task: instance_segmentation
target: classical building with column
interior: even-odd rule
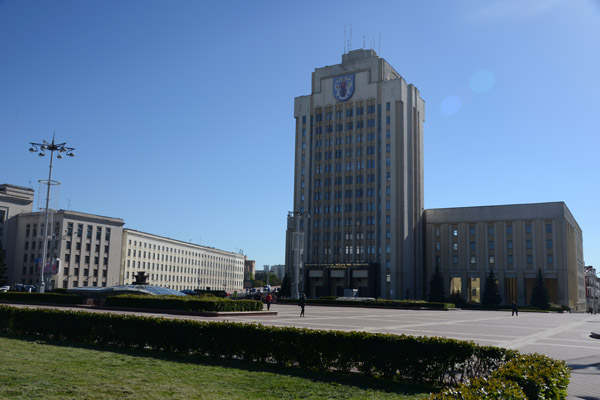
[[[295,268],[299,269],[299,287],[310,296],[343,295],[345,288],[356,288],[361,295],[388,298],[421,298],[423,284],[423,141],[424,103],[416,87],[406,82],[394,68],[372,50],[355,50],[342,55],[342,63],[315,69],[312,75],[311,94],[295,98],[294,115],[296,122],[295,137],[294,214],[287,230],[286,270],[293,277]],[[294,240],[294,234],[302,234],[302,240]],[[299,253],[303,254],[299,263],[294,260]],[[297,249],[293,243],[302,243]]]
[[[17,215],[21,213],[28,213],[33,211],[34,190],[29,188],[7,184],[0,184],[0,246],[5,252],[5,257],[6,269],[5,276],[0,276],[0,280],[4,280],[6,282],[0,282],[0,284],[9,284],[14,281],[12,266],[15,264],[15,252],[12,250],[16,247],[17,229]]]
[[[69,288],[81,286],[100,287],[117,285],[120,280],[121,241],[124,222],[122,219],[66,210],[50,212],[48,240],[48,258],[52,260],[51,265],[46,266],[45,279],[47,289],[60,288]],[[41,263],[44,231],[44,212],[31,212],[17,214],[17,229],[15,235],[15,245],[12,250],[15,258],[10,266],[11,274],[11,283],[37,285],[39,281],[39,268]]]
[[[438,266],[447,284],[447,294],[458,291],[468,302],[480,302],[486,277],[493,271],[498,281],[501,294],[506,305],[514,301],[522,305],[529,304],[537,273],[540,268],[552,303],[567,306],[572,310],[583,311],[585,307],[584,263],[582,231],[564,202],[544,203],[433,209],[425,210],[426,235],[425,240],[426,277],[430,277]]]

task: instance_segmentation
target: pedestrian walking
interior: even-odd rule
[[[512,303],[512,316],[518,316],[518,307],[516,302],[514,300]]]
[[[270,310],[270,306],[272,301],[272,297],[271,294],[267,294],[266,298],[265,296],[265,301],[267,305],[267,310]]]
[[[304,294],[303,293],[301,297],[300,297],[298,305],[302,308],[301,309],[300,317],[304,317],[305,308],[306,302],[306,295]]]

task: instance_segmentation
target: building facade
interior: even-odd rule
[[[51,265],[46,266],[44,275],[47,290],[54,288],[69,288],[81,286],[111,286],[119,283],[122,232],[124,223],[122,219],[64,210],[49,213],[48,225],[48,258],[52,260]],[[33,284],[37,285],[39,281],[44,236],[44,212],[25,212],[17,215],[17,229],[15,234],[14,261],[10,266],[11,276],[10,283]]]
[[[424,103],[416,87],[408,83],[383,59],[372,50],[355,50],[343,55],[341,64],[314,69],[311,94],[295,98],[294,115],[296,121],[295,138],[294,214],[302,216],[300,221],[293,219],[288,225],[286,244],[286,271],[294,278],[294,268],[299,268],[299,288],[309,296],[342,295],[345,288],[359,289],[362,295],[387,298],[421,298],[423,274],[423,141]],[[302,234],[299,248],[295,248],[293,237]],[[297,254],[301,254],[300,263],[294,261]]]
[[[133,282],[135,273],[144,272],[148,274],[148,283],[176,290],[190,290],[198,288],[208,290],[224,290],[230,293],[243,291],[245,255],[229,252],[130,229],[124,229],[123,233],[120,275],[121,279],[121,284]]]
[[[584,265],[582,231],[566,205],[562,202],[546,203],[436,209],[425,210],[426,235],[425,240],[426,277],[430,278],[438,266],[447,285],[446,295],[457,291],[469,302],[480,302],[485,279],[492,269],[498,281],[503,301],[507,305],[513,301],[523,305],[529,304],[537,273],[540,268],[552,303],[567,306],[573,310],[581,311],[585,309]]]
[[[33,189],[7,184],[2,184],[0,187],[0,246],[5,252],[6,271],[0,271],[4,275],[0,277],[0,284],[8,284],[14,281],[12,272],[15,261],[15,255],[13,250],[16,246],[17,228],[17,220],[16,216],[21,213],[27,213],[32,212],[33,207],[34,193]]]
[[[596,269],[592,266],[585,266],[585,282],[586,304],[586,310],[591,313],[595,314],[600,312],[600,279],[596,273]]]

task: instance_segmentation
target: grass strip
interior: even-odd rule
[[[99,346],[82,346],[77,344],[0,336],[0,395],[1,399],[108,399],[112,398],[129,399],[340,399],[421,399],[427,396],[434,388],[404,384],[382,380],[266,365],[223,360],[211,360],[138,351],[117,351]]]

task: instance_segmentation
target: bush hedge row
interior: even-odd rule
[[[564,361],[560,361],[538,354],[529,354],[523,355],[519,354],[493,372],[489,378],[476,378],[467,383],[462,383],[455,387],[449,387],[437,394],[432,394],[430,400],[478,400],[483,398],[488,399],[506,400],[523,399],[566,399],[570,374],[570,370]]]
[[[321,297],[317,299],[306,299],[307,304],[331,305],[338,306],[355,306],[378,307],[401,308],[420,308],[443,309],[455,308],[454,304],[450,303],[429,302],[423,301],[401,300],[387,300],[383,299],[365,300],[338,300],[335,298],[326,297],[326,298]],[[296,299],[278,299],[277,302],[295,304],[299,301]]]
[[[565,399],[569,378],[569,370],[565,363],[540,355],[521,355],[518,351],[437,337],[419,337],[361,332],[324,331],[287,327],[269,327],[260,325],[223,322],[208,322],[123,315],[52,310],[28,309],[0,306],[0,332],[21,335],[32,335],[53,339],[186,354],[190,355],[269,362],[318,370],[357,371],[365,375],[418,383],[454,385],[439,393],[432,395],[431,399],[478,399],[483,398],[506,399]]]
[[[55,293],[18,292],[0,292],[0,300],[28,303],[38,303],[61,304],[83,304],[84,298],[78,295]]]
[[[205,311],[211,312],[242,311],[261,311],[263,307],[262,302],[253,300],[235,300],[212,297],[204,298],[200,297],[164,296],[119,295],[117,296],[111,296],[106,298],[106,305],[115,307],[159,309],[166,310]]]

